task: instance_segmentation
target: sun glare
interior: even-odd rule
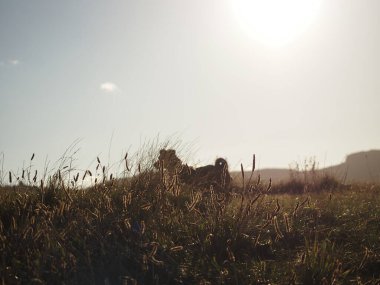
[[[306,30],[315,18],[319,10],[321,0],[235,0],[233,3],[237,18],[244,30],[256,40],[273,47],[282,46],[294,40]]]

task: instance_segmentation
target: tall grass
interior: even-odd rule
[[[317,163],[314,158],[309,158],[311,159],[305,160],[302,167],[297,163],[296,163],[294,167],[290,169],[290,179],[284,182],[280,182],[272,188],[272,193],[286,193],[299,194],[312,192],[329,191],[334,191],[341,190],[347,187],[335,177],[328,173],[322,172],[317,170]]]
[[[221,192],[211,188],[200,188],[177,181],[168,183],[160,171],[154,169],[153,165],[158,155],[157,149],[152,147],[146,151],[134,155],[126,154],[117,164],[122,165],[121,176],[110,172],[110,166],[97,157],[95,168],[79,171],[72,166],[70,155],[66,156],[56,171],[44,179],[37,175],[31,167],[26,167],[24,180],[16,178],[0,188],[0,283],[6,284],[273,284],[379,284],[380,219],[379,186],[347,189],[343,192],[313,192],[296,196],[287,194],[271,195],[274,186],[257,181],[250,181],[242,188],[237,187]],[[92,186],[80,187],[88,178]]]

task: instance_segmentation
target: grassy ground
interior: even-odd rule
[[[208,189],[199,189],[180,184],[170,185],[164,183],[158,173],[140,169],[140,173],[128,179],[118,180],[108,178],[85,190],[76,186],[79,178],[75,174],[71,183],[65,183],[58,173],[45,183],[31,182],[36,186],[1,186],[0,194],[0,283],[5,284],[380,284],[380,187],[367,185],[346,187],[299,194],[275,194],[268,191],[268,185],[256,184],[243,194],[243,190],[221,193]],[[282,193],[276,185],[276,192]]]

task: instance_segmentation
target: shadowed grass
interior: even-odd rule
[[[299,195],[271,194],[271,186],[251,181],[241,189],[235,187],[234,191],[217,192],[212,189],[202,189],[177,182],[169,185],[152,166],[155,158],[150,155],[131,162],[126,154],[124,161],[126,170],[124,179],[114,179],[98,158],[97,169],[91,171],[93,185],[87,189],[79,187],[80,181],[88,172],[63,176],[61,169],[47,179],[38,184],[32,178],[29,185],[12,181],[12,185],[0,187],[0,279],[3,284],[267,284],[377,284],[380,280],[380,239],[380,205],[379,200],[380,188],[376,186],[356,186],[338,191],[317,191]]]

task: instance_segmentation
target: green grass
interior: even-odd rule
[[[162,181],[160,174],[147,168],[127,179],[99,179],[96,185],[85,189],[78,187],[80,177],[71,183],[57,174],[43,183],[31,182],[34,186],[15,185],[0,187],[0,283],[5,284],[380,284],[380,187],[367,185],[339,188],[295,194],[286,194],[274,187],[279,194],[274,194],[266,191],[267,185],[257,185],[248,193],[241,195],[241,191],[218,193],[208,189],[199,189],[180,184],[170,187]]]

